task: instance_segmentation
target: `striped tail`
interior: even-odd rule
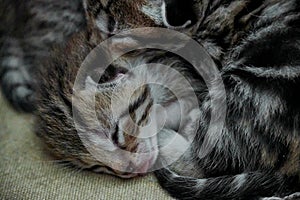
[[[15,108],[20,111],[30,112],[34,110],[34,98],[33,83],[33,79],[28,72],[30,66],[25,66],[23,58],[23,50],[20,45],[18,39],[7,38],[3,40],[1,51],[0,66],[0,81],[2,91],[5,96],[13,106]]]
[[[236,175],[202,179],[187,177],[180,176],[171,171],[167,169],[162,169],[155,172],[155,174],[161,186],[169,192],[171,196],[177,199],[188,200],[198,199],[209,200],[236,200],[234,199],[243,200],[250,200],[259,199],[259,197],[270,196],[281,190],[284,185],[285,179],[283,175],[275,173],[269,173],[257,172],[245,173]]]

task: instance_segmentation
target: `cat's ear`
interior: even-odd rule
[[[192,24],[196,21],[196,16],[194,12],[193,5],[193,0],[163,0],[162,7],[162,15],[164,23],[167,27],[172,28],[184,28]]]

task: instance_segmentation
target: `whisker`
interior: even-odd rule
[[[83,168],[74,166],[75,165],[71,165],[67,166],[64,166],[65,169],[70,170],[72,171],[69,172],[63,177],[59,179],[56,179],[54,183],[60,182],[66,179],[67,178],[68,178],[74,175],[78,174],[83,171]]]

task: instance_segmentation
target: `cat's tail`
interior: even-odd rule
[[[162,169],[155,172],[155,174],[161,186],[168,191],[170,195],[178,199],[187,200],[197,199],[210,200],[215,200],[220,199],[224,200],[243,199],[260,199],[258,197],[269,196],[275,193],[283,187],[284,187],[284,176],[278,173],[270,173],[256,172],[246,173],[235,175],[229,176],[231,175],[226,176],[202,179],[180,176],[173,172],[168,169]]]
[[[2,39],[0,65],[0,83],[2,92],[11,104],[18,110],[22,111],[29,112],[34,110],[34,98],[33,79],[30,75],[28,71],[29,69],[24,62],[23,54],[23,50],[20,45],[18,39],[8,38]]]

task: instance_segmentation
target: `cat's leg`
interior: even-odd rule
[[[1,87],[4,94],[9,101],[17,110],[29,112],[34,110],[34,100],[33,79],[30,75],[30,69],[28,65],[24,61],[24,53],[21,45],[19,40],[15,38],[5,38],[3,41],[1,50],[0,73]]]

